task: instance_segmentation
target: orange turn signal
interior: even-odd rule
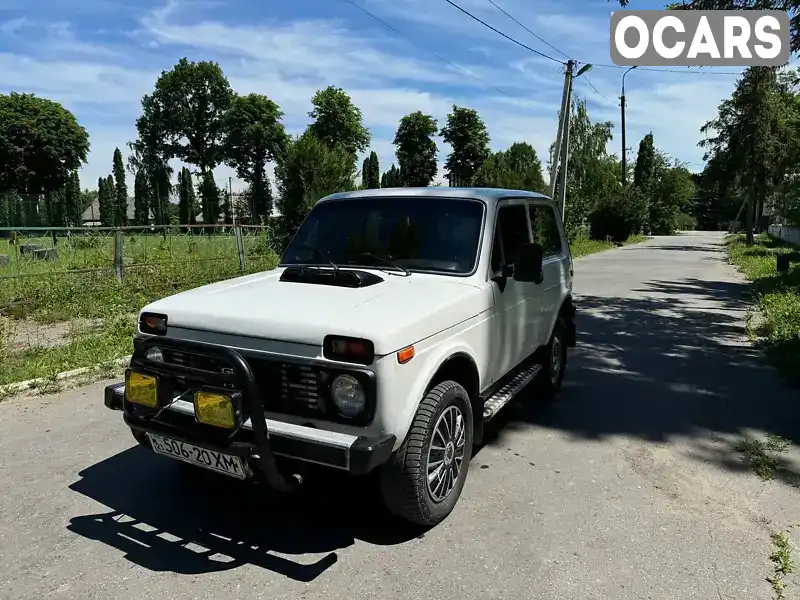
[[[397,351],[397,357],[399,364],[404,364],[410,361],[415,355],[415,350],[413,345]]]

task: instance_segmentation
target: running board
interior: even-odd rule
[[[483,415],[484,421],[488,421],[494,417],[522,390],[534,379],[541,370],[542,366],[538,364],[534,364],[520,372],[507,382],[500,389],[487,399],[484,404]]]

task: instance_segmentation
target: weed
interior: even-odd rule
[[[737,442],[733,445],[733,449],[741,454],[744,461],[751,466],[757,475],[764,480],[770,480],[774,477],[775,473],[781,467],[780,460],[771,454],[778,454],[786,452],[789,446],[789,442],[777,435],[771,434],[767,438],[766,442],[760,440],[746,439]]]
[[[773,571],[771,575],[767,577],[767,581],[771,584],[777,598],[780,599],[784,598],[784,591],[786,587],[785,576],[793,572],[795,567],[792,555],[792,548],[787,534],[783,532],[771,534],[773,548],[770,558],[773,564]]]

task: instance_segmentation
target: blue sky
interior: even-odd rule
[[[532,143],[545,164],[548,148],[554,137],[563,79],[563,66],[516,46],[440,0],[352,0],[404,33],[401,37],[343,0],[138,0],[4,0],[0,5],[0,91],[32,92],[58,100],[73,112],[90,133],[91,154],[81,173],[83,187],[96,187],[97,177],[110,173],[113,149],[135,138],[134,122],[139,113],[141,96],[151,91],[158,74],[182,58],[218,61],[238,93],[262,92],[282,106],[288,131],[298,133],[309,123],[310,97],[318,89],[332,84],[347,89],[363,113],[384,171],[395,159],[391,142],[400,117],[418,109],[436,117],[442,126],[453,103],[477,109],[487,124],[493,149],[503,149],[517,140]],[[718,103],[732,92],[734,75],[690,74],[636,70],[626,77],[628,146],[637,147],[640,137],[652,130],[657,146],[700,171],[703,151],[697,146],[700,126],[715,115]],[[609,14],[618,4],[604,0],[494,0],[499,5],[562,52],[582,62],[609,65]],[[575,83],[575,93],[587,100],[591,119],[612,121],[615,134],[608,151],[620,154],[619,93],[622,69],[597,66]],[[457,0],[461,6],[529,46],[563,61],[564,57],[522,29],[485,0]],[[662,2],[636,0],[634,8],[662,8]],[[218,183],[226,182],[232,171],[223,165],[217,171]],[[450,148],[438,139],[442,164]],[[435,53],[456,64],[463,72],[439,60]]]

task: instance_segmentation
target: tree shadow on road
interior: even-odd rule
[[[109,511],[73,517],[68,526],[69,530],[84,537],[100,541],[125,553],[125,558],[150,570],[192,574],[219,572],[249,564],[273,571],[295,580],[306,582],[314,580],[338,561],[337,550],[352,546],[357,539],[376,545],[399,544],[421,536],[424,531],[394,519],[383,510],[371,478],[351,478],[345,475],[321,473],[300,491],[284,495],[272,492],[256,484],[245,483],[177,463],[137,446],[87,468],[69,488],[109,507]],[[306,555],[303,563],[281,555]],[[308,560],[315,554],[325,554],[313,563]]]
[[[676,435],[695,440],[699,446],[713,436],[745,438],[750,430],[772,433],[800,443],[800,393],[783,386],[775,369],[767,365],[763,355],[748,344],[742,323],[747,284],[687,279],[679,282],[649,282],[641,290],[653,296],[644,298],[581,296],[578,300],[579,347],[571,354],[567,377],[560,397],[553,402],[537,402],[525,395],[506,410],[491,429],[490,443],[501,444],[506,433],[534,425],[565,431],[579,439],[601,439],[613,436],[633,436],[652,443],[663,443]],[[702,451],[703,458],[726,467],[742,464],[741,457],[730,447],[721,453],[718,446],[715,452]],[[796,473],[784,471],[777,479],[797,483]]]

